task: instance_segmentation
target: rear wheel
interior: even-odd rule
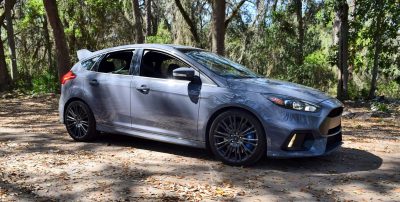
[[[92,112],[86,104],[81,101],[72,101],[66,108],[64,115],[64,122],[66,126],[67,130],[69,134],[74,140],[79,141],[91,141],[96,137],[97,133],[95,125],[95,120]]]
[[[257,119],[251,114],[243,110],[229,110],[218,115],[212,124],[209,133],[209,138],[210,148],[216,157],[225,163],[232,165],[248,165],[256,163],[259,159],[265,155],[266,145],[265,135],[262,126]]]

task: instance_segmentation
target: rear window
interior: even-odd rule
[[[97,61],[99,58],[100,57],[96,57],[89,59],[82,62],[81,64],[84,69],[88,70],[92,70],[92,69],[94,65]]]

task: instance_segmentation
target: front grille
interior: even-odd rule
[[[339,134],[332,136],[328,137],[327,140],[326,151],[332,150],[333,149],[340,145],[342,141],[342,133],[340,132]]]
[[[336,117],[341,115],[343,111],[343,107],[339,107],[334,109],[328,114],[328,117]]]

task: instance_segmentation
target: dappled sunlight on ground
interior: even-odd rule
[[[112,200],[161,200],[165,201],[188,200],[227,200],[231,199],[244,200],[320,200],[325,201],[348,200],[380,200],[391,201],[398,200],[400,196],[400,168],[399,147],[400,133],[398,118],[345,119],[343,123],[344,129],[344,144],[342,149],[332,155],[314,158],[284,159],[263,159],[253,167],[231,167],[218,162],[205,150],[191,148],[112,134],[101,134],[100,138],[92,143],[78,143],[70,139],[63,125],[58,122],[57,100],[47,96],[36,98],[24,98],[0,100],[0,200],[97,200],[105,201]]]

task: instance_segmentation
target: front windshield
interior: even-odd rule
[[[260,76],[258,75],[247,68],[239,64],[218,55],[210,52],[199,50],[193,50],[188,49],[184,50],[180,50],[188,56],[206,67],[217,74],[229,78],[255,78]]]

